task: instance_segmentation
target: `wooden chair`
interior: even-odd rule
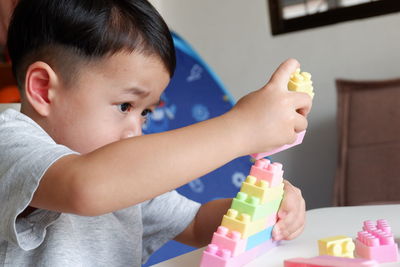
[[[375,81],[360,81],[336,80],[338,98],[337,120],[338,124],[338,159],[334,193],[334,204],[341,206],[400,202],[400,79],[395,80]]]

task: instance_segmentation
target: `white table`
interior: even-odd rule
[[[297,239],[290,241],[283,241],[280,246],[275,248],[246,265],[246,267],[258,267],[262,266],[277,267],[282,267],[284,259],[299,257],[312,257],[318,255],[317,239],[338,235],[345,235],[354,238],[361,229],[363,221],[368,220],[387,219],[395,236],[397,244],[400,244],[400,205],[377,205],[375,206],[337,207],[316,209],[307,211],[307,220],[304,232]],[[186,267],[199,266],[201,255],[203,249],[200,249],[152,266],[157,267]],[[395,263],[389,263],[383,264],[380,266],[400,266],[400,262]]]

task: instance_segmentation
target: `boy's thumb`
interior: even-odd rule
[[[287,89],[287,85],[290,79],[291,74],[293,74],[300,66],[299,62],[296,59],[290,58],[288,59],[282,63],[280,65],[275,71],[272,75],[270,80],[269,83],[273,83],[279,85],[280,89],[281,88]]]

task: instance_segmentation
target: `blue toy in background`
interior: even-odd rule
[[[223,114],[233,107],[234,101],[232,97],[222,84],[218,78],[186,42],[177,35],[173,33],[173,37],[176,50],[177,65],[174,76],[161,98],[161,103],[157,108],[150,116],[143,128],[145,133],[154,133],[179,128]],[[203,203],[219,198],[231,198],[235,197],[252,164],[250,156],[247,156],[236,159],[211,173],[177,189],[178,192],[195,201]],[[142,266],[150,266],[157,263],[190,251],[196,249],[174,241],[170,241],[150,257],[149,261]]]

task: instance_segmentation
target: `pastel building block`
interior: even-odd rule
[[[218,245],[212,244],[208,245],[208,247],[204,250],[200,264],[200,267],[241,267],[250,262],[259,256],[274,248],[278,243],[272,240],[268,240],[268,241],[253,248],[242,253],[236,257],[232,257],[232,256],[229,250],[219,249]]]
[[[312,99],[314,96],[313,88],[311,78],[311,74],[307,72],[301,72],[300,69],[296,69],[296,70],[290,77],[290,79],[288,85],[288,89],[292,91],[301,92],[303,92],[309,94]]]
[[[267,228],[271,226],[274,226],[276,224],[277,220],[277,212],[272,214],[267,218],[266,227]]]
[[[255,177],[259,180],[263,180],[268,182],[269,187],[274,187],[282,183],[283,179],[283,175],[282,164],[276,162],[272,163],[267,159],[260,159],[262,160],[257,160],[253,166],[251,167],[250,174],[248,175]]]
[[[363,231],[358,232],[356,243],[356,250],[355,252],[357,257],[376,260],[381,263],[388,262],[395,262],[399,261],[398,245],[395,243],[393,234],[389,225],[386,220],[379,220],[375,223],[372,221],[365,221],[363,227]]]
[[[335,236],[331,237],[325,238],[318,240],[319,254],[320,255],[327,255],[352,258],[354,257],[354,253],[355,245],[352,239],[352,238],[345,236]]]
[[[320,256],[309,258],[295,258],[289,259],[284,261],[284,267],[377,267],[379,266],[377,262],[373,260],[370,260],[358,258],[354,259],[355,258],[348,258],[331,256],[327,255],[322,255],[324,256]]]
[[[250,216],[250,220],[253,221],[261,219],[267,216],[268,214],[267,215],[268,206],[266,205],[261,205],[260,202],[260,198],[253,196],[246,194],[248,193],[242,192],[238,192],[237,196],[232,200],[231,208],[236,210],[240,213],[244,213],[249,215]]]
[[[248,250],[253,248],[271,239],[272,237],[272,232],[273,226],[271,226],[260,232],[248,237],[247,242],[247,244],[245,250]]]
[[[247,239],[242,239],[240,233],[236,231],[231,231],[227,228],[223,226],[219,226],[216,232],[214,232],[213,237],[211,243],[216,245],[221,249],[226,249],[230,251],[232,256],[236,256],[245,251],[247,246]]]
[[[236,210],[230,208],[225,216],[224,214],[221,225],[226,227],[232,231],[237,231],[241,233],[243,239],[245,239],[252,235],[261,231],[265,229],[266,221],[267,223],[267,218],[265,218],[252,222],[249,215],[244,213],[240,213]]]
[[[249,215],[251,221],[255,221],[269,216],[276,212],[276,209],[279,208],[281,197],[273,201],[264,203],[265,204],[260,204],[260,198],[251,196],[244,192],[238,192],[237,196],[232,200],[231,208],[236,210],[240,213],[244,213]]]
[[[295,142],[291,144],[287,144],[270,151],[261,153],[257,153],[251,154],[251,158],[252,157],[257,160],[261,159],[263,158],[277,153],[290,148],[297,145],[301,144],[304,138],[306,132],[304,129],[304,131],[297,133],[297,136]]]
[[[265,203],[273,201],[277,199],[282,199],[284,191],[284,185],[282,182],[277,185],[273,187],[269,187],[269,183],[263,180],[258,180],[256,177],[249,175],[243,183],[240,192],[246,193],[248,195],[259,199],[261,204],[265,204]]]

